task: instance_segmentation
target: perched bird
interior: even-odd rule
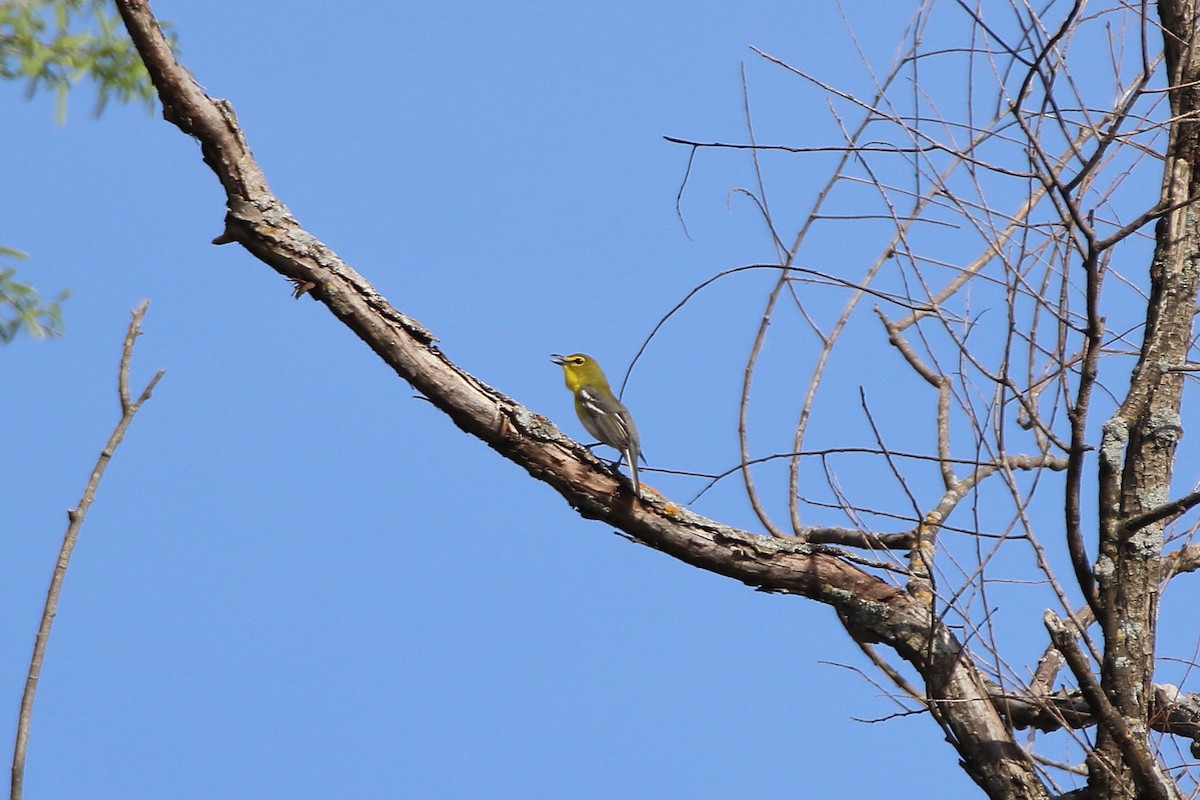
[[[575,410],[585,429],[602,443],[617,449],[629,464],[635,494],[641,493],[638,475],[638,460],[641,455],[639,438],[635,423],[628,409],[613,393],[600,365],[588,355],[577,353],[565,356],[552,354],[552,361],[563,368],[566,387],[573,393]]]

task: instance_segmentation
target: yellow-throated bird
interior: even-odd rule
[[[586,431],[601,442],[618,450],[629,464],[635,494],[639,494],[638,460],[641,455],[639,437],[635,423],[628,409],[614,394],[600,365],[587,354],[576,353],[565,356],[552,353],[552,361],[563,368],[566,387],[573,393],[575,410]]]

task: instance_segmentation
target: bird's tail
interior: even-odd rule
[[[632,482],[635,494],[640,496],[640,485],[638,473],[638,468],[637,461],[639,460],[635,457],[631,457],[632,453],[626,452],[625,456],[629,464]]]

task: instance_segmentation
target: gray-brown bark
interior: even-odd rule
[[[554,487],[585,516],[601,519],[644,543],[695,565],[767,590],[799,594],[839,607],[856,625],[888,643],[928,677],[931,708],[948,731],[972,775],[995,797],[1044,797],[1025,752],[1014,743],[973,664],[931,608],[816,545],[776,543],[695,515],[667,502],[635,503],[585,450],[564,438],[551,423],[455,367],[433,344],[432,335],[389,304],[366,281],[320,242],[304,231],[279,200],[271,194],[227,103],[209,98],[174,59],[145,1],[123,0],[117,5],[163,99],[164,117],[198,139],[205,158],[228,194],[228,212],[221,242],[235,241],[323,303],[400,375],[451,417],[455,423]]]
[[[1160,7],[1172,118],[1164,169],[1160,206],[1174,208],[1158,220],[1143,341],[1128,393],[1115,417],[1106,424],[1101,453],[1100,551],[1095,570],[1099,594],[1099,617],[1104,643],[1100,685],[1131,732],[1142,743],[1148,731],[1155,657],[1159,582],[1162,575],[1164,525],[1160,520],[1132,530],[1126,523],[1132,518],[1149,513],[1169,500],[1177,446],[1182,433],[1181,412],[1184,375],[1171,369],[1187,363],[1197,294],[1197,266],[1200,261],[1200,225],[1190,199],[1200,195],[1200,176],[1195,169],[1200,152],[1200,87],[1200,51],[1195,46],[1196,8],[1192,0],[1162,0]],[[1133,796],[1132,783],[1141,796],[1174,796],[1164,775],[1155,786],[1137,778],[1136,764],[1154,758],[1145,745],[1132,746],[1113,735],[1112,726],[1099,726],[1096,748],[1090,764],[1092,784],[1103,797]]]
[[[165,118],[196,139],[228,197],[221,244],[236,242],[332,312],[384,361],[463,429],[556,490],[584,516],[602,520],[633,539],[702,569],[730,577],[762,590],[799,595],[833,606],[856,639],[888,646],[924,681],[924,701],[974,780],[991,798],[1045,798],[1051,792],[1013,728],[1097,727],[1097,745],[1088,762],[1090,792],[1095,798],[1179,795],[1146,738],[1152,728],[1190,737],[1197,731],[1194,699],[1153,688],[1158,585],[1163,572],[1163,518],[1130,527],[1168,501],[1180,421],[1183,375],[1171,369],[1187,362],[1200,258],[1200,233],[1190,199],[1200,193],[1194,166],[1200,139],[1194,120],[1200,72],[1193,46],[1195,11],[1189,3],[1160,3],[1171,83],[1172,130],[1159,221],[1144,339],[1128,395],[1106,428],[1100,450],[1100,556],[1093,580],[1080,539],[1085,530],[1078,490],[1096,443],[1089,441],[1088,402],[1101,355],[1103,321],[1099,308],[1106,244],[1090,233],[1081,236],[1089,306],[1083,355],[1077,360],[1061,351],[1062,371],[1080,370],[1070,437],[1038,425],[1036,393],[1021,396],[1042,450],[1036,456],[1004,456],[975,464],[965,477],[957,474],[948,443],[938,451],[946,495],[914,530],[883,536],[852,529],[797,529],[795,538],[759,536],[692,513],[665,498],[635,499],[589,452],[565,437],[549,421],[458,368],[436,345],[433,335],[378,294],[368,282],[304,229],[268,187],[228,102],[208,97],[171,54],[145,0],[117,0],[121,14],[161,96]],[[946,606],[935,585],[939,530],[958,502],[985,478],[1024,469],[1057,470],[1068,467],[1068,537],[1074,533],[1073,564],[1104,638],[1101,669],[1094,675],[1081,628],[1049,618],[1052,639],[1076,678],[1079,691],[1050,691],[1057,667],[1048,668],[1036,691],[1014,692],[992,683],[946,621]],[[919,315],[936,313],[933,303],[899,324],[885,319],[890,339],[914,370],[938,391],[939,448],[950,435],[950,379],[908,349],[904,333]],[[909,580],[904,589],[871,572],[862,557],[820,542],[863,548],[913,548],[907,568],[888,567]],[[1047,192],[1082,229],[1071,184],[1048,182]]]

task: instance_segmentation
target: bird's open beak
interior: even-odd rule
[[[566,363],[565,357],[559,354],[551,354],[551,361],[556,364],[561,366]]]

